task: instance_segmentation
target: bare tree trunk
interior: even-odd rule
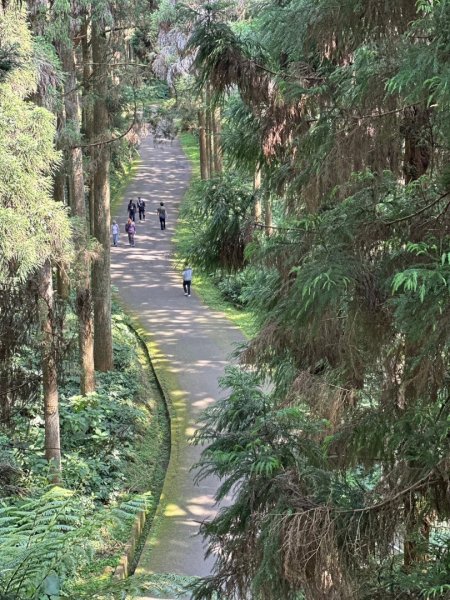
[[[48,0],[27,0],[27,18],[30,25],[32,31],[37,35],[43,35],[45,27],[46,21],[46,14],[48,7]]]
[[[254,175],[253,188],[255,196],[254,204],[253,209],[253,214],[255,223],[261,223],[262,212],[260,192],[261,184],[261,169],[259,163],[255,170]]]
[[[45,447],[45,455],[50,467],[50,478],[53,483],[59,483],[61,476],[61,459],[60,436],[59,407],[59,400],[57,380],[57,365],[55,339],[54,299],[51,262],[48,258],[39,272],[38,284],[39,314],[42,337],[42,350],[41,354],[44,409]],[[46,24],[46,13],[48,6],[47,0],[28,0],[28,17],[32,31],[37,35],[43,35]],[[35,97],[36,104],[43,106],[43,97],[38,93]]]
[[[93,169],[94,199],[95,204],[94,217],[94,234],[102,248],[101,256],[95,262],[93,268],[94,327],[94,353],[95,369],[102,371],[110,371],[113,367],[111,316],[110,252],[110,188],[109,183],[110,149],[106,143],[95,147],[92,156],[94,162]],[[100,31],[98,24],[94,23],[92,27],[92,53],[94,66],[94,78],[96,90],[96,98],[94,108],[94,134],[96,141],[106,140],[109,136],[109,117],[106,102],[108,91],[107,40],[104,31]]]
[[[57,289],[58,297],[66,301],[69,297],[70,289],[70,281],[64,265],[58,265],[57,274]],[[63,202],[65,197],[65,174],[61,168],[57,170],[54,176],[54,182],[53,197],[55,201]]]
[[[206,121],[204,108],[198,111],[199,142],[200,154],[200,162],[201,180],[209,180],[209,165],[206,136]]]
[[[211,96],[210,85],[208,82],[206,89],[206,134],[207,148],[208,166],[209,174],[210,178],[215,175],[214,168],[214,154],[213,131],[212,119],[211,102]]]
[[[213,129],[214,151],[214,168],[216,175],[221,175],[223,171],[223,159],[222,155],[221,132],[221,111],[219,107],[217,107],[212,114]]]
[[[431,144],[429,138],[429,124],[430,114],[429,110],[418,106],[410,106],[404,110],[404,117],[402,125],[402,131],[405,141],[404,163],[403,168],[407,184],[419,178],[426,173],[431,159]],[[410,496],[404,502],[406,538],[404,545],[404,567],[408,570],[416,563],[422,561],[427,552],[423,549],[428,546],[429,526],[426,518],[420,518],[415,495],[412,491]],[[418,352],[416,344],[406,341],[405,350],[406,371],[410,382],[414,382],[415,376],[419,368],[415,358]],[[416,393],[414,383],[410,383],[406,388],[405,394],[408,398],[415,397]]]
[[[272,207],[270,194],[266,192],[264,200],[264,216],[265,232],[266,236],[270,236],[272,232],[273,223],[272,214]]]
[[[92,59],[91,46],[89,38],[90,29],[88,17],[85,17],[81,27],[81,42],[83,66],[83,85],[82,124],[86,139],[91,143],[94,139],[93,125],[92,94],[92,66],[91,68]],[[88,209],[89,231],[91,236],[94,236],[94,211],[95,207],[94,198],[94,184],[93,180],[94,164],[94,158],[92,155],[96,153],[92,150],[91,155],[92,160],[90,165],[87,183],[88,189]]]
[[[431,158],[431,146],[429,138],[429,122],[430,116],[429,109],[425,109],[418,106],[412,106],[404,109],[404,117],[402,126],[402,130],[405,140],[404,166],[405,182],[409,183],[421,177],[427,171]]]
[[[78,218],[78,226],[74,239],[79,269],[79,278],[77,282],[76,309],[78,320],[78,331],[80,362],[80,390],[82,395],[95,391],[94,350],[94,334],[91,291],[90,268],[90,260],[87,250],[88,241],[84,183],[83,160],[81,147],[72,147],[68,148],[69,162],[69,192],[72,214]],[[60,55],[66,75],[64,102],[66,114],[66,120],[72,131],[76,140],[80,140],[81,130],[81,115],[79,93],[77,86],[75,53],[73,47],[62,46],[60,50]]]
[[[42,365],[45,435],[45,456],[50,465],[52,483],[60,482],[61,463],[59,408],[59,402],[57,382],[56,354],[54,330],[54,303],[51,262],[47,259],[40,273],[39,287],[40,316],[42,336]]]
[[[83,98],[82,115],[82,125],[84,133],[92,129],[92,112],[90,104],[91,84],[92,69],[91,64],[91,49],[89,41],[89,21],[87,15],[83,19],[80,30],[81,38],[82,64],[82,94]]]

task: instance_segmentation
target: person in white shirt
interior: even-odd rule
[[[112,228],[113,246],[117,246],[118,245],[119,231],[119,226],[116,221],[113,221]]]
[[[184,295],[190,297],[191,293],[191,286],[193,270],[190,266],[186,264],[182,274],[183,276],[183,283]]]

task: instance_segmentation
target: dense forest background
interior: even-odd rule
[[[0,17],[0,593],[6,598],[120,597],[90,571],[94,555],[99,574],[108,564],[121,537],[119,519],[146,503],[149,481],[140,481],[129,451],[159,419],[136,401],[148,385],[134,358],[139,349],[121,311],[112,305],[109,268],[111,202],[131,174],[140,137],[151,131],[157,139],[171,139],[179,130],[198,147],[199,175],[184,203],[177,253],[220,290],[223,298],[251,316],[251,337],[240,355],[240,368],[229,369],[223,383],[228,395],[208,411],[196,441],[207,444],[197,477],[215,472],[222,480],[219,498],[234,490],[234,502],[202,527],[211,551],[218,555],[214,574],[193,584],[194,598],[323,599],[450,598],[449,376],[450,204],[450,2],[446,0],[341,0],[241,0],[233,2],[31,0],[27,3],[1,2]]]

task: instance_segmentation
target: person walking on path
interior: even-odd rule
[[[145,201],[138,197],[137,205],[139,213],[139,218],[140,222],[143,221],[145,221]]]
[[[160,202],[160,205],[157,210],[157,214],[159,215],[161,230],[165,230],[166,228],[165,222],[166,220],[166,209],[164,205],[164,202]]]
[[[115,220],[114,219],[112,226],[112,230],[113,246],[117,246],[118,245],[119,231],[119,226]]]
[[[167,510],[161,505],[161,527],[148,539],[138,567],[139,574],[148,582],[150,574],[173,574],[188,577],[206,577],[212,574],[215,560],[214,555],[204,558],[204,541],[198,533],[200,522],[212,520],[217,512],[214,496],[221,482],[212,475],[201,482],[200,488],[193,483],[195,475],[191,468],[200,458],[202,447],[190,444],[191,426],[196,429],[205,407],[211,405],[211,398],[218,398],[223,394],[218,387],[218,379],[223,376],[224,366],[230,362],[228,355],[245,339],[223,315],[203,306],[191,289],[191,297],[185,297],[182,288],[182,272],[190,257],[184,256],[177,269],[173,254],[170,222],[167,231],[154,236],[150,231],[138,238],[139,253],[135,247],[126,253],[114,251],[111,256],[112,278],[122,301],[137,313],[143,328],[150,333],[158,348],[157,366],[167,378],[166,382],[168,395],[182,402],[173,420],[180,424],[174,443],[177,449],[173,453],[164,488],[164,499],[169,507],[176,506],[177,510]],[[154,217],[161,198],[170,208],[170,219],[175,219],[179,205],[188,187],[191,174],[190,165],[177,140],[154,152],[151,136],[142,140],[140,152],[142,157],[135,180],[131,183],[119,212],[126,210],[129,198],[137,199],[139,194],[148,199],[151,213]],[[142,600],[150,600],[158,595],[150,590],[142,593]],[[167,592],[163,598],[173,598],[175,594]]]
[[[136,226],[134,222],[133,222],[131,218],[129,218],[125,226],[125,230],[128,234],[128,237],[130,246],[134,247],[135,245],[135,240]]]
[[[192,269],[188,264],[186,264],[182,274],[183,278],[183,283],[184,295],[190,297],[191,293],[191,286],[193,270]]]
[[[130,219],[134,222],[135,222],[136,205],[131,198],[128,204],[128,215]]]

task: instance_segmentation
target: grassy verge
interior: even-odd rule
[[[186,210],[195,195],[195,184],[200,178],[199,151],[197,138],[193,134],[184,132],[180,136],[181,145],[192,166],[192,176],[189,188],[186,193],[181,205],[180,215],[177,224],[175,239],[176,257],[180,262],[180,266],[188,252],[190,241],[195,234],[185,216]],[[211,278],[207,274],[196,271],[195,276],[195,290],[205,304],[215,310],[223,312],[229,320],[239,327],[247,338],[251,338],[257,333],[252,313],[247,310],[240,309],[225,300]]]

